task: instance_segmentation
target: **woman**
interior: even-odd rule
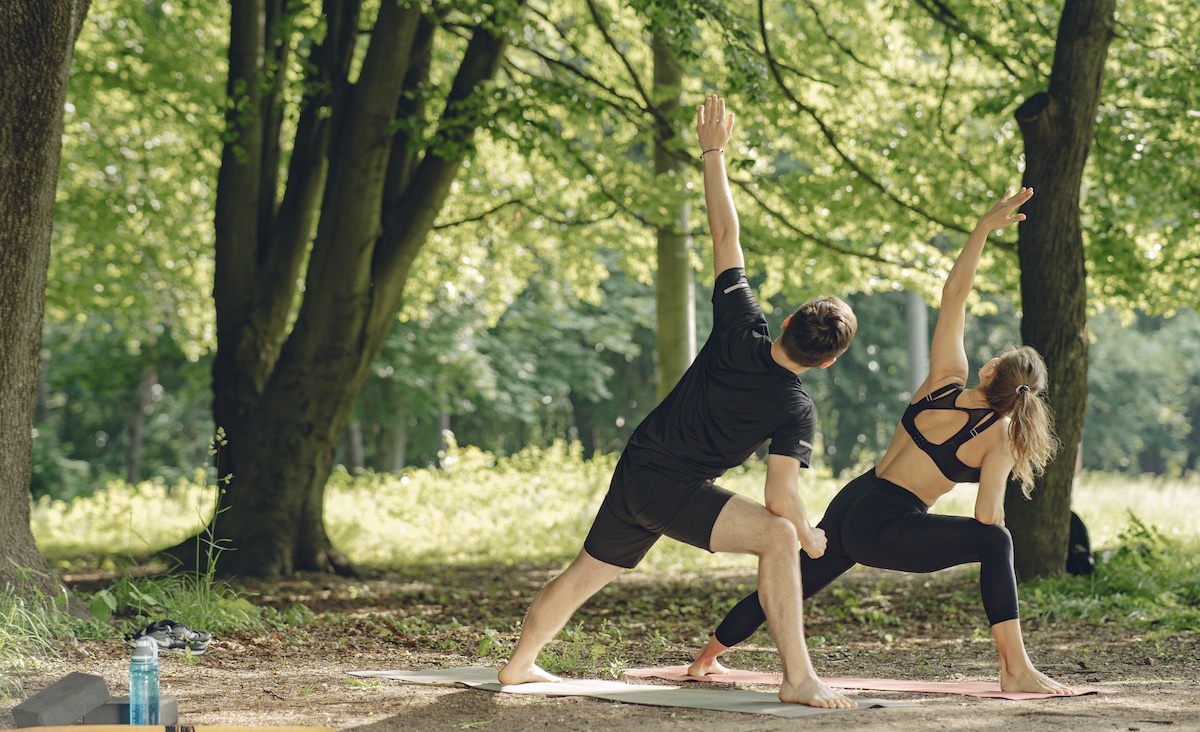
[[[1019,480],[1026,495],[1057,447],[1050,410],[1040,396],[1046,387],[1046,368],[1039,354],[1029,346],[1010,350],[981,366],[977,387],[965,389],[969,368],[964,346],[965,301],[971,290],[980,256],[989,232],[1026,218],[1015,210],[1033,196],[1032,188],[1023,188],[1011,197],[1007,196],[981,217],[947,278],[931,346],[929,374],[908,406],[883,458],[876,467],[845,486],[831,502],[818,527],[826,532],[827,550],[818,560],[801,553],[804,598],[810,597],[856,564],[910,572],[926,572],[979,561],[983,601],[1000,657],[1000,683],[1002,690],[1064,694],[1072,690],[1035,669],[1024,648],[1019,620],[1011,536],[1003,525],[1003,498],[1010,472]],[[751,636],[765,620],[756,593],[742,600],[727,616],[688,670],[694,676],[726,671],[716,660],[720,653]],[[979,483],[973,518],[928,514],[928,508],[962,481]]]

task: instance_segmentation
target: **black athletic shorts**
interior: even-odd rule
[[[637,565],[662,534],[708,551],[713,527],[723,507],[735,494],[708,481],[680,481],[655,470],[631,466],[623,455],[614,473],[610,488],[602,503],[584,544],[584,549],[594,558],[603,562],[629,569]]]

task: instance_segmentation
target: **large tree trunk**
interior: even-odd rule
[[[427,137],[419,124],[404,124],[424,117],[436,27],[434,18],[390,0],[381,4],[357,78],[350,82],[351,61],[360,42],[360,0],[326,0],[324,35],[305,65],[310,68],[282,198],[276,196],[280,178],[283,81],[278,74],[288,67],[290,33],[280,0],[235,0],[232,4],[228,131],[218,186],[215,299],[218,347],[213,374],[215,424],[227,434],[218,456],[218,472],[229,480],[214,538],[230,540],[218,568],[225,573],[271,577],[299,570],[353,571],[328,540],[323,519],[323,493],[344,423],[403,301],[409,271],[439,212],[486,111],[478,87],[494,77],[506,45],[502,24],[484,17],[466,47],[435,132]],[[301,263],[309,253],[303,293],[297,291]],[[189,543],[171,551],[186,562],[194,545]],[[495,4],[508,19],[519,2]],[[289,323],[297,298],[301,302],[293,324]]]
[[[1080,216],[1081,183],[1093,136],[1105,61],[1113,32],[1115,0],[1068,0],[1061,18],[1049,88],[1024,102],[1015,115],[1025,141],[1026,167],[1023,184],[1035,188],[1035,197],[1022,208],[1029,218],[1020,224],[1018,242],[1021,271],[1022,339],[1043,354],[1049,370],[1049,401],[1053,407],[1063,448],[1038,482],[1032,501],[1025,501],[1018,488],[1010,484],[1005,503],[1006,521],[1014,536],[1017,573],[1021,579],[1062,574],[1066,562],[1072,484],[1085,413],[1087,394],[1086,274]]]
[[[63,111],[74,44],[86,15],[89,0],[0,2],[0,507],[0,592],[11,584],[19,594],[36,588],[53,597],[58,585],[36,547],[30,526],[30,489],[33,423],[37,402],[46,285],[63,128]]]
[[[688,233],[690,205],[683,183],[686,165],[675,151],[679,136],[672,122],[681,105],[682,72],[666,41],[657,35],[653,38],[654,78],[653,96],[659,120],[655,141],[655,171],[670,202],[669,209],[675,213],[675,220],[659,224],[657,231],[656,321],[657,395],[659,402],[668,394],[691,364],[696,351],[695,298],[695,279],[691,261],[692,239]]]

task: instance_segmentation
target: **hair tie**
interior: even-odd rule
[[[1016,387],[1016,393],[1021,394],[1028,393],[1030,389],[1029,385],[1025,384],[1021,384]]]

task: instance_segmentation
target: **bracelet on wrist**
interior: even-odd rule
[[[702,158],[706,154],[714,151],[722,153],[724,152],[724,148],[713,148],[702,151],[701,156]]]

